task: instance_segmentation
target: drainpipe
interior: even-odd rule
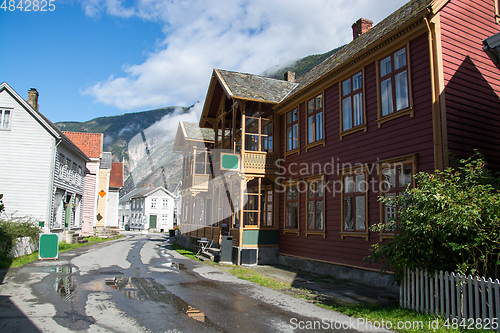
[[[433,27],[431,27],[428,16],[424,16],[424,20],[427,28],[429,47],[429,59],[431,79],[432,112],[433,133],[434,153],[434,169],[440,170],[444,169],[443,153],[444,153],[443,149],[442,122],[441,115],[440,98],[441,93],[438,70],[439,72],[439,64],[436,58],[437,54],[436,46],[434,36],[435,31],[433,28],[436,24],[432,23]]]

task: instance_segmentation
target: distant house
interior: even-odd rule
[[[217,222],[213,226],[210,221],[212,216],[211,210],[205,211],[205,202],[208,209],[212,207],[211,200],[211,189],[209,185],[212,178],[211,163],[211,155],[214,147],[215,133],[214,129],[204,128],[199,128],[198,124],[194,123],[181,121],[178,127],[173,148],[174,152],[184,154],[183,162],[182,185],[180,193],[181,197],[177,204],[179,225],[182,233],[196,238],[200,238],[204,237],[219,242],[219,230]]]
[[[123,186],[123,164],[118,162],[111,162],[111,153],[103,152],[103,133],[94,133],[74,132],[64,131],[63,133],[69,138],[83,151],[90,157],[90,162],[87,162],[85,176],[85,192],[83,200],[83,215],[82,236],[90,236],[95,234],[97,228],[117,229],[118,225],[118,192]]]
[[[0,192],[4,194],[3,200],[6,208],[5,215],[26,216],[35,219],[43,223],[43,231],[60,233],[64,231],[80,232],[82,217],[82,200],[84,192],[84,171],[87,163],[91,160],[65,135],[49,120],[38,111],[38,93],[36,89],[31,89],[28,93],[28,101],[24,100],[5,82],[0,85]]]
[[[103,133],[93,133],[73,132],[63,131],[63,133],[75,143],[91,160],[86,163],[85,180],[85,189],[83,199],[82,226],[82,236],[90,236],[94,234],[94,227],[96,226],[97,206],[98,193],[97,184],[97,179],[99,178],[100,160],[103,148]]]
[[[106,206],[105,227],[110,228],[110,227],[117,228],[120,226],[119,221],[118,211],[119,205],[119,192],[123,185],[123,163],[117,162],[112,162],[112,164],[109,176],[109,182]]]
[[[372,21],[361,19],[353,24],[353,41],[295,81],[293,73],[288,73],[284,81],[248,74],[214,69],[198,126],[215,131],[215,149],[224,149],[236,156],[234,166],[242,176],[211,181],[206,194],[197,196],[205,208],[211,209],[210,226],[218,239],[225,235],[233,235],[233,245],[241,250],[257,249],[257,262],[278,262],[282,264],[382,286],[387,282],[376,273],[381,267],[364,262],[372,245],[392,240],[396,231],[388,226],[383,232],[372,231],[369,227],[395,217],[396,207],[379,203],[378,196],[395,197],[408,186],[415,186],[415,173],[447,168],[450,156],[467,157],[476,149],[483,153],[490,169],[500,170],[500,134],[500,75],[499,54],[500,8],[497,1],[439,0],[411,0],[372,28]],[[214,177],[222,172],[221,153],[211,155]],[[181,225],[182,237],[201,237]],[[195,160],[188,157],[185,173],[195,168]],[[241,210],[236,208],[244,196],[249,201]],[[226,205],[227,193],[233,193],[232,204]],[[186,209],[195,211],[197,201]]]
[[[174,221],[175,199],[173,195],[163,187],[146,187],[135,189],[120,199],[120,209],[121,223],[120,228],[128,224],[130,230],[148,230],[154,232],[165,232],[174,227]]]

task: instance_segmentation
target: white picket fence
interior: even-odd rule
[[[495,280],[462,275],[440,271],[434,274],[430,274],[422,270],[413,271],[405,269],[403,282],[400,288],[400,306],[422,313],[433,314],[457,320],[468,325],[474,320],[474,324],[480,322],[483,327],[487,325],[492,329],[497,325],[491,326],[494,318],[496,322],[500,321],[500,280]],[[497,327],[496,331],[500,331]]]

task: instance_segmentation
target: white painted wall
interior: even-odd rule
[[[119,190],[111,190],[111,188],[106,196],[107,198],[106,210],[105,225],[105,226],[110,227],[118,227],[119,225],[118,215],[119,195]]]
[[[55,138],[32,116],[10,94],[7,90],[0,91],[0,108],[11,108],[11,130],[0,130],[0,193],[4,194],[3,200],[8,216],[13,213],[17,216],[29,216],[42,221],[47,225],[50,220],[50,208],[52,192],[51,182],[52,176],[53,158],[55,154]]]

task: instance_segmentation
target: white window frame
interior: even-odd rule
[[[13,109],[9,108],[0,108],[0,130],[10,130],[11,128],[12,121]],[[5,115],[8,111],[9,114],[8,121],[7,125],[5,125],[6,119]]]

